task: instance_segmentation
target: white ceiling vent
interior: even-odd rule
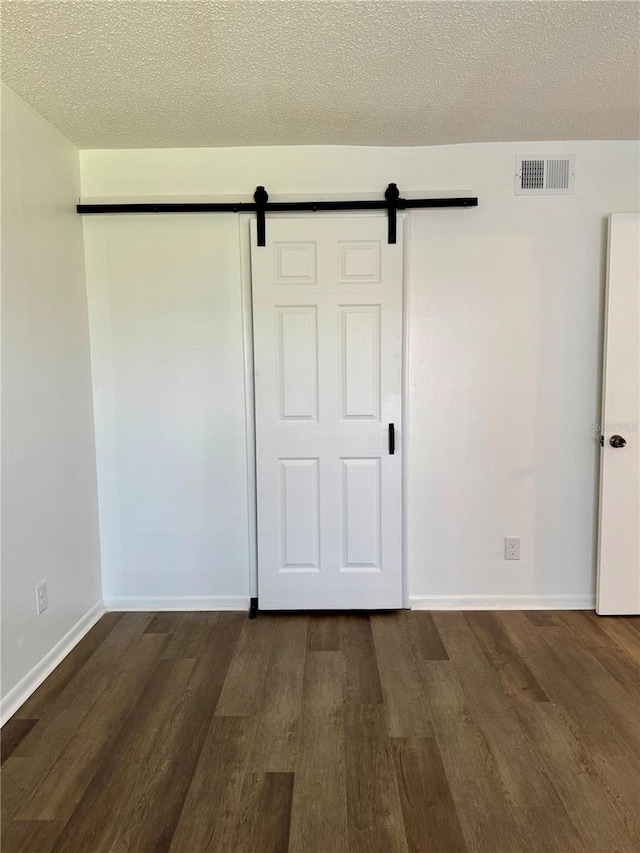
[[[568,195],[574,193],[575,170],[575,155],[567,155],[549,158],[516,158],[515,195]]]

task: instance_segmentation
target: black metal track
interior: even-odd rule
[[[396,184],[389,184],[383,200],[350,200],[269,202],[267,193],[264,187],[258,187],[254,195],[254,202],[197,202],[78,204],[77,209],[78,214],[93,214],[226,213],[258,213],[258,246],[265,246],[265,214],[301,211],[315,212],[362,211],[387,210],[389,217],[389,243],[396,243],[396,211],[410,209],[465,208],[477,207],[478,197],[410,199],[400,199]]]
[[[77,209],[78,214],[167,213],[255,213],[259,206],[251,202],[225,203],[172,203],[144,203],[78,204]],[[265,213],[279,213],[293,211],[307,211],[312,212],[358,210],[385,210],[389,207],[387,201],[369,200],[337,201],[298,202],[268,202],[265,207]],[[478,207],[478,197],[463,197],[458,198],[398,199],[397,206],[398,210],[417,208],[455,208]]]

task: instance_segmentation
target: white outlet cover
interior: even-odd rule
[[[42,582],[36,586],[36,611],[39,616],[48,608],[48,595],[46,582]]]
[[[504,560],[520,560],[521,546],[521,541],[520,537],[505,537],[504,544]]]

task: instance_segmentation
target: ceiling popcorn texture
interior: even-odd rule
[[[408,146],[465,142],[640,138],[640,3],[550,0],[403,2],[268,0],[2,0],[2,68],[4,82],[81,148],[187,147],[313,144]]]

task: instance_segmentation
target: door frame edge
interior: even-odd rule
[[[255,401],[254,374],[253,329],[250,223],[256,216],[249,214],[238,214],[238,225],[241,301],[243,341],[243,362],[244,384],[246,452],[247,490],[248,554],[249,590],[251,599],[257,599],[259,595],[258,584],[257,541],[257,486]]]
[[[402,404],[401,408],[402,416],[401,469],[402,497],[401,503],[402,571],[402,603],[403,609],[411,609],[409,580],[408,527],[408,497],[407,478],[406,474],[408,469],[408,436],[409,364],[409,291],[408,284],[410,229],[411,217],[404,213],[398,215],[397,219],[402,231],[402,246],[403,250],[402,267]]]

